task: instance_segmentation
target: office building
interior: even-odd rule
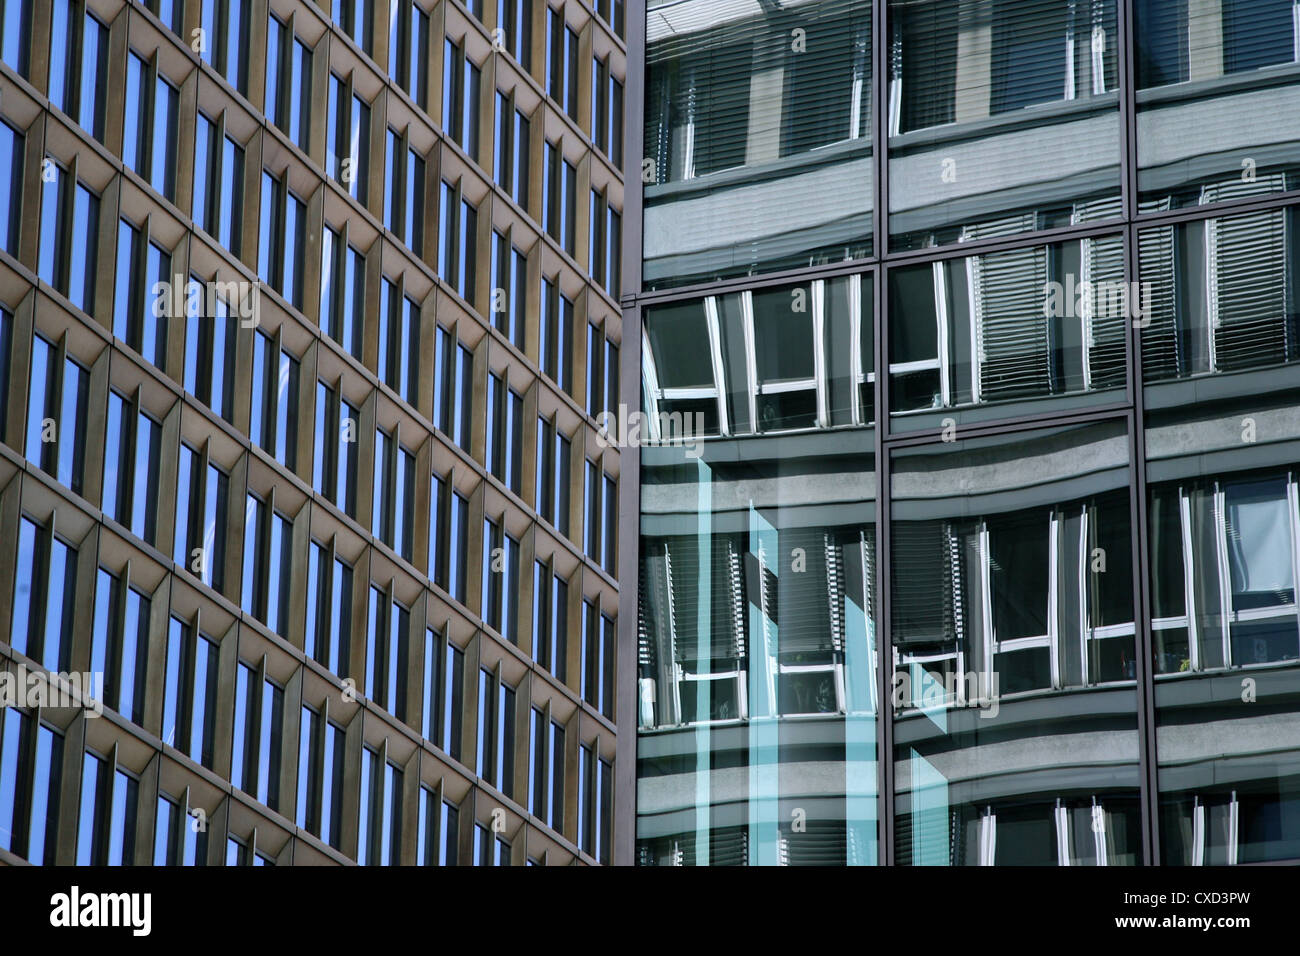
[[[1300,26],[1294,0],[690,0],[649,3],[629,21],[629,153],[643,155],[641,189],[628,189],[623,341],[640,345],[641,390],[623,392],[646,412],[637,475],[625,469],[622,494],[640,504],[624,534],[638,533],[636,861],[643,864],[1213,865],[1300,861]]]
[[[5,0],[0,45],[0,681],[15,695],[0,712],[0,863],[557,865],[613,863],[615,832],[631,833],[632,766],[616,759],[619,454],[600,446],[595,416],[617,397],[622,339],[619,305],[626,52],[623,0],[441,0]],[[33,674],[91,675],[86,690],[55,698]]]

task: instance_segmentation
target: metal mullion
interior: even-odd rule
[[[1144,864],[1157,866],[1160,861],[1158,798],[1158,767],[1156,749],[1156,723],[1150,581],[1150,545],[1148,531],[1145,426],[1143,411],[1143,372],[1141,360],[1142,327],[1130,319],[1128,342],[1128,389],[1132,402],[1128,414],[1130,469],[1130,538],[1133,554],[1137,708],[1139,743],[1139,772]],[[1135,281],[1138,271],[1138,227],[1131,222],[1125,229],[1124,277],[1126,282]],[[1127,10],[1132,0],[1123,0]],[[1188,607],[1189,620],[1194,610]]]
[[[894,785],[892,705],[890,692],[893,663],[890,629],[890,599],[891,563],[889,559],[890,527],[889,449],[885,442],[887,423],[888,344],[885,288],[886,270],[880,266],[873,271],[873,338],[875,379],[873,385],[874,407],[874,450],[876,473],[875,569],[876,575],[875,641],[877,717],[878,845],[877,864],[889,866],[895,863],[893,789]],[[879,262],[888,244],[888,183],[887,148],[888,138],[887,79],[888,59],[887,0],[872,0],[872,81],[873,247],[874,259]]]
[[[1117,78],[1120,84],[1119,110],[1120,126],[1120,157],[1121,169],[1120,186],[1122,215],[1128,223],[1134,219],[1138,209],[1136,74],[1134,59],[1136,34],[1134,8],[1135,0],[1118,0],[1118,27],[1117,46],[1119,61],[1117,65]]]
[[[1162,225],[1176,225],[1188,222],[1202,221],[1242,213],[1271,210],[1300,204],[1300,189],[1263,196],[1223,201],[1202,205],[1194,205],[1137,214],[1133,217],[1134,222],[1144,228]]]

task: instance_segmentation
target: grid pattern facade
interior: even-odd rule
[[[779,5],[650,2],[632,23],[631,144],[640,138],[642,189],[629,193],[626,334],[641,344],[641,382],[624,399],[643,413],[635,513],[625,515],[625,536],[637,533],[637,621],[637,861],[643,864],[1190,865],[1300,860],[1300,604],[1300,378],[1300,174],[1300,8],[1289,0],[995,0],[812,0]]]
[[[611,862],[614,826],[617,458],[598,444],[595,417],[618,393],[625,39],[622,3],[476,2],[248,0],[18,0],[5,4],[0,73],[0,221],[0,666],[16,699],[0,711],[0,861],[41,863],[547,865]],[[29,674],[89,674],[93,688],[60,699]]]

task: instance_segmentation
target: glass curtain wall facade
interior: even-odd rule
[[[626,25],[624,3],[532,0],[465,4],[456,0],[171,0],[153,1],[6,3],[0,55],[0,690],[0,862],[186,865],[561,865],[618,862],[614,832],[631,830],[631,764],[617,757],[618,459],[599,446],[596,416],[617,399]],[[65,697],[34,689],[52,672],[78,676]],[[569,173],[562,183],[546,172],[549,154]],[[562,213],[565,243],[546,224]]]
[[[628,135],[642,140],[642,190],[629,196],[630,264],[623,326],[640,347],[640,390],[625,384],[625,402],[639,409],[638,531],[636,861],[641,864],[1204,865],[1300,861],[1300,174],[1300,9],[1290,0],[876,0],[809,0],[775,6],[649,2],[632,45],[642,112]]]

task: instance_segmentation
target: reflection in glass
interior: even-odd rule
[[[1292,0],[1135,0],[1137,105],[1138,186],[1142,212],[1254,197],[1300,188],[1300,17]]]
[[[873,434],[864,428],[831,436],[813,433],[707,443],[703,458],[689,458],[680,447],[642,448],[641,606],[639,666],[639,726],[638,857],[643,864],[874,864],[877,860],[875,626],[874,600],[875,530]]]
[[[1033,411],[1032,400],[1074,394],[1068,405],[1121,399],[1126,375],[1126,344],[1130,311],[1143,307],[1139,296],[1123,282],[1123,237],[1107,236],[940,261],[890,270],[889,285],[891,413],[914,413],[988,403],[1018,401],[1023,412]],[[899,423],[904,427],[939,426],[940,415],[913,414]],[[969,410],[955,420],[972,420],[995,413]]]
[[[704,0],[660,4],[651,1],[647,15],[645,164],[644,285],[650,289],[861,257],[871,254],[872,202],[871,99],[871,6],[843,0],[813,0],[770,7],[719,7]]]
[[[899,863],[917,865],[1113,865],[1138,863],[1141,859],[1134,610],[1127,439],[1121,423],[1103,423],[911,447],[895,453],[892,469],[891,565],[896,858]]]
[[[643,383],[649,440],[662,441],[689,437],[780,432],[873,423],[874,412],[873,300],[870,274],[817,280],[795,286],[736,292],[649,309],[644,316]]]
[[[892,249],[908,249],[1114,218],[1120,214],[1119,202],[1118,21],[1115,0],[1086,3],[1042,0],[889,0],[889,227]]]

